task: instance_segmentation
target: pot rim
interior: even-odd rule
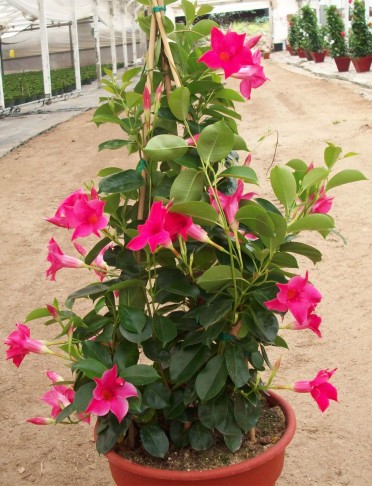
[[[133,462],[124,458],[112,450],[105,454],[109,462],[116,466],[121,467],[133,473],[150,478],[174,480],[180,479],[199,480],[205,478],[210,479],[235,475],[258,467],[280,455],[293,438],[296,427],[296,420],[294,412],[292,408],[286,400],[276,393],[270,391],[270,398],[281,407],[286,418],[286,429],[279,441],[257,456],[233,465],[205,470],[182,471],[174,470],[158,469]]]

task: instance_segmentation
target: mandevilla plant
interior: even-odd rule
[[[48,222],[71,232],[77,256],[66,256],[53,237],[49,240],[47,276],[53,280],[63,268],[82,268],[93,271],[95,282],[70,294],[64,306],[57,301],[31,312],[24,322],[43,318],[57,329],[54,341],[34,340],[28,326],[20,322],[6,340],[8,357],[18,367],[28,353],[51,354],[71,363],[71,375],[64,378],[53,372],[46,373],[53,387],[41,397],[52,408],[50,416],[28,419],[35,424],[89,422],[91,414],[98,416],[97,450],[105,454],[123,437],[129,446],[139,444],[152,456],[164,457],[170,447],[190,446],[197,451],[211,447],[218,433],[232,452],[240,448],[243,436],[256,425],[264,395],[281,388],[310,394],[323,412],[338,394],[329,381],[336,370],[314,370],[314,378],[289,385],[273,384],[280,363],[271,364],[268,352],[270,347],[287,347],[282,329],[309,330],[321,338],[321,318],[316,311],[323,295],[311,284],[309,272],[299,274],[296,255],[306,256],[314,265],[322,259],[320,251],[302,240],[304,231],[315,231],[325,237],[336,228],[330,213],[333,201],[330,191],[337,186],[366,179],[359,171],[347,169],[333,173],[337,162],[352,155],[329,142],[324,150],[324,163],[316,167],[298,159],[273,167],[269,175],[274,197],[270,201],[260,195],[255,171],[250,166],[250,153],[236,123],[241,119],[235,107],[266,81],[256,44],[259,38],[246,39],[246,35],[221,31],[212,20],[195,21],[195,17],[206,14],[206,6],[196,7],[186,0],[182,2],[187,23],[174,26],[159,6],[149,17],[140,18],[140,26],[149,34],[149,49],[145,66],[128,69],[119,80],[111,74],[103,83],[110,96],[103,99],[93,118],[95,124],[112,123],[119,125],[126,137],[101,143],[100,149],[127,149],[129,154],[138,154],[138,167],[130,169],[112,167],[101,170],[99,188],[78,189],[61,203]],[[87,299],[92,304],[88,313],[79,316],[73,303],[78,299]],[[88,250],[79,241],[92,234],[99,236],[96,246]],[[241,79],[240,94],[223,82],[231,76]]]

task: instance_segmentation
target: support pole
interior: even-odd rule
[[[139,32],[139,53],[137,53],[137,45],[136,46],[136,55],[142,57],[142,52],[141,54],[142,48],[142,30],[137,28],[137,24],[135,24],[136,26],[136,30],[140,31]],[[136,7],[135,12],[135,19],[136,19],[140,11],[143,10],[143,5],[140,5]],[[135,44],[138,44],[136,42],[136,31],[135,33]]]
[[[131,20],[130,29],[131,33],[132,51],[132,63],[135,64],[134,49],[135,49],[134,44],[135,34],[134,30],[132,26],[132,18]],[[129,15],[129,11],[128,7],[132,4],[133,4],[134,0],[130,0],[127,2],[125,2],[124,6],[125,12],[125,16],[126,20],[128,19]]]
[[[115,76],[117,73],[117,63],[116,48],[116,44],[114,26],[114,12],[115,8],[114,1],[116,0],[109,0],[110,23],[110,37],[111,51],[112,67],[112,71]]]
[[[3,70],[2,54],[1,41],[1,34],[0,36],[0,109],[5,109],[4,91],[3,84],[4,73]]]
[[[128,66],[128,56],[127,35],[127,19],[125,9],[122,2],[120,6],[121,21],[122,37],[123,57],[124,67],[127,68]]]
[[[98,10],[99,0],[94,0],[93,7],[93,23],[94,43],[95,47],[96,67],[96,74],[98,82],[100,83],[102,76],[101,56],[100,47],[100,42],[98,22]]]
[[[70,0],[72,25],[71,26],[71,36],[73,51],[73,56],[75,76],[76,87],[76,91],[79,92],[81,91],[81,84],[80,63],[79,50],[78,33],[78,29],[76,11],[75,0]]]
[[[345,26],[347,33],[350,29],[349,12],[349,1],[347,0],[343,0],[343,18]]]
[[[40,36],[41,48],[42,62],[43,74],[44,90],[44,94],[46,98],[50,98],[52,93],[51,86],[50,68],[49,53],[48,41],[46,20],[45,13],[45,9],[44,0],[38,0],[39,16]]]

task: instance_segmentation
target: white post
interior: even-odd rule
[[[139,32],[139,45],[140,49],[139,56],[142,57],[141,49],[142,45],[142,30],[136,26],[138,25],[136,24],[135,23],[136,28],[135,30]],[[144,9],[143,5],[139,5],[135,10],[135,19],[136,19],[140,11]],[[138,57],[137,50],[137,45],[136,48],[136,54]],[[136,37],[137,37],[135,33],[135,44],[136,42]]]
[[[370,17],[369,13],[370,9],[370,8],[372,5],[371,0],[365,0],[365,17],[368,24]]]
[[[347,32],[350,30],[349,11],[349,0],[344,0],[343,3],[343,13],[345,28]]]
[[[0,52],[0,109],[5,109],[4,91],[3,86],[2,60],[1,51]],[[1,48],[1,38],[0,40],[0,50]]]
[[[132,21],[131,19],[130,29],[131,33],[132,49],[132,59],[133,63],[135,63],[134,50],[135,49],[134,44],[134,38],[135,34],[132,25]],[[129,16],[129,12],[128,8],[132,3],[133,5],[134,0],[129,0],[127,3],[126,1],[124,5],[125,11],[125,18],[127,22],[127,20]]]
[[[42,62],[43,73],[44,89],[44,94],[46,98],[50,98],[52,93],[51,92],[51,84],[50,69],[49,54],[48,41],[46,20],[45,15],[45,9],[44,0],[38,0],[39,15],[40,37],[41,46]]]
[[[71,32],[73,51],[74,66],[76,86],[76,91],[81,92],[81,84],[80,63],[79,52],[78,31],[76,11],[75,0],[70,0],[71,4],[71,10],[72,28]]]
[[[123,57],[124,67],[127,68],[128,66],[128,56],[127,35],[127,20],[126,16],[125,5],[123,8],[123,3],[121,3],[120,8],[121,19],[122,37]]]
[[[101,56],[100,49],[100,42],[98,22],[98,4],[99,0],[95,0],[93,4],[93,22],[94,42],[95,46],[96,66],[96,74],[98,82],[100,83],[102,76]]]
[[[114,0],[109,0],[110,22],[110,39],[111,49],[112,67],[112,71],[115,76],[117,73],[117,65],[116,48],[116,44],[114,26]]]

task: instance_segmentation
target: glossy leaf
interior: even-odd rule
[[[139,353],[138,346],[134,343],[124,340],[116,347],[115,352],[113,359],[114,364],[118,366],[119,373],[126,368],[137,364],[139,357]]]
[[[249,378],[249,372],[248,368],[244,354],[243,349],[237,345],[227,343],[225,350],[225,359],[228,372],[229,375],[232,380],[237,388],[243,387],[247,382]]]
[[[333,220],[330,216],[323,214],[311,214],[305,216],[289,225],[288,230],[290,232],[297,232],[307,230],[319,231],[330,230],[335,226]]]
[[[76,411],[79,412],[85,412],[91,399],[92,399],[93,391],[96,387],[96,382],[90,382],[83,385],[75,392],[73,404]]]
[[[142,311],[138,309],[133,308],[123,305],[119,305],[118,310],[120,326],[124,329],[129,332],[136,333],[141,333],[146,325],[146,317]]]
[[[316,185],[320,183],[327,178],[329,171],[323,168],[314,168],[304,176],[301,187],[302,190],[305,190],[314,185]]]
[[[192,217],[194,222],[198,224],[209,226],[214,225],[217,221],[219,216],[215,209],[209,204],[205,202],[199,201],[188,201],[190,202],[179,203],[173,204],[169,211],[179,213]]]
[[[171,358],[170,369],[170,374],[172,382],[176,385],[180,383],[186,383],[198,370],[203,364],[206,356],[209,351],[206,346],[195,346],[184,349],[179,349],[174,352]]]
[[[179,87],[174,90],[170,93],[169,100],[169,107],[174,116],[178,119],[182,121],[186,119],[188,114],[190,102],[190,91],[185,87]]]
[[[286,209],[289,209],[293,203],[296,197],[297,188],[295,178],[290,170],[285,167],[276,166],[272,170],[270,174],[270,179],[273,190],[276,196]]]
[[[105,364],[93,358],[86,358],[81,361],[74,363],[73,368],[81,370],[88,378],[92,379],[101,377],[102,375],[108,368]]]
[[[326,189],[327,191],[333,188],[345,184],[365,180],[367,180],[363,173],[357,170],[350,169],[346,169],[341,171],[332,177],[327,184]]]
[[[172,341],[177,335],[177,328],[175,324],[169,318],[162,316],[157,316],[157,315],[152,318],[152,323],[154,334],[164,346],[168,343]]]
[[[203,289],[207,291],[213,291],[219,289],[225,285],[233,282],[233,276],[231,267],[228,265],[216,265],[203,273],[197,280],[198,285]],[[237,279],[242,278],[242,276],[239,270],[235,269],[235,276]]]
[[[240,179],[247,183],[258,185],[258,179],[256,174],[254,170],[249,167],[243,166],[231,166],[231,167],[227,169],[220,174],[220,176],[225,177],[231,177]]]
[[[324,152],[324,159],[325,163],[329,169],[331,169],[337,161],[339,158],[342,152],[342,148],[337,146],[335,146],[332,144],[328,144]]]
[[[173,199],[176,204],[188,201],[199,201],[202,197],[204,187],[205,179],[204,175],[202,172],[195,169],[186,169],[179,174],[174,181],[171,187],[170,194],[170,198]]]
[[[169,135],[166,134],[162,135],[158,135],[150,139],[146,147],[143,149],[145,154],[149,158],[154,161],[164,161],[176,159],[180,157],[187,152],[188,148],[189,148],[187,142],[183,139],[175,135]]]
[[[202,160],[207,163],[219,161],[225,158],[230,152],[234,145],[234,135],[230,127],[222,120],[218,122],[208,126],[201,132],[197,146],[197,150]]]
[[[131,142],[127,140],[117,139],[113,139],[104,142],[98,145],[98,151],[101,151],[107,149],[112,150],[116,150],[126,146]]]
[[[201,451],[209,449],[213,444],[213,436],[211,431],[203,425],[200,421],[196,421],[189,430],[189,434],[190,444],[193,449],[197,451]]]
[[[29,322],[29,321],[41,318],[47,317],[51,318],[51,314],[50,313],[46,307],[42,307],[44,308],[39,308],[34,310],[28,314],[25,320],[25,322]]]
[[[223,355],[217,355],[210,360],[199,374],[197,375],[195,383],[195,389],[199,397],[203,402],[211,399],[218,395],[218,394],[225,385],[228,373]]]
[[[144,185],[145,181],[141,174],[137,170],[129,169],[121,172],[116,173],[101,180],[99,184],[99,192],[108,194],[115,193],[125,193],[134,191],[138,189]]]
[[[298,254],[302,255],[308,258],[315,264],[322,260],[322,255],[320,251],[313,247],[304,243],[300,242],[295,242],[291,241],[283,244],[280,247],[281,250],[286,252]]]
[[[232,301],[230,300],[221,299],[215,301],[209,305],[203,306],[202,311],[199,316],[199,321],[202,326],[206,329],[210,326],[220,321],[231,309],[232,305]]]
[[[143,364],[136,364],[138,365],[131,366],[123,370],[120,374],[122,378],[136,386],[147,385],[154,382],[161,378],[156,371],[152,366]]]
[[[253,203],[249,201],[249,203],[239,209],[235,216],[236,220],[241,222],[254,232],[267,237],[275,237],[274,229],[274,225],[272,220],[267,213],[262,207],[257,204]]]
[[[150,455],[157,457],[163,458],[167,452],[169,447],[169,442],[167,437],[164,431],[157,425],[153,424],[154,425],[145,425],[141,427],[140,431],[141,441],[144,448]]]
[[[143,399],[147,406],[151,408],[158,409],[162,409],[169,406],[170,390],[161,382],[154,382],[154,383],[147,385],[144,390]]]
[[[258,400],[252,401],[246,398],[238,394],[234,402],[234,416],[237,423],[242,430],[247,434],[251,428],[255,426],[259,417],[260,413],[260,405]]]

